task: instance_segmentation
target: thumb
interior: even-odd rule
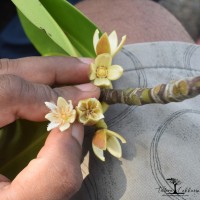
[[[0,85],[0,96],[3,98],[0,98],[0,111],[1,109],[0,117],[1,121],[0,122],[0,128],[14,121],[19,118],[26,119],[32,121],[45,121],[44,115],[48,113],[49,109],[45,106],[44,102],[56,102],[58,97],[61,96],[67,100],[71,100],[75,106],[79,100],[94,97],[98,98],[101,90],[94,85],[90,83],[79,85],[58,87],[53,89],[46,85],[34,83],[29,82],[19,77],[11,75],[2,75],[0,78],[1,87]]]
[[[81,185],[82,181],[82,175],[80,166],[81,150],[81,146],[83,139],[83,126],[76,122],[71,128],[66,131],[61,133],[57,128],[51,131],[46,141],[44,146],[39,153],[36,159],[32,160],[27,167],[22,170],[9,186],[7,185],[4,191],[4,195],[7,194],[10,198],[8,199],[23,200],[32,200],[39,199],[46,200],[65,199],[69,199],[74,193],[78,191]]]

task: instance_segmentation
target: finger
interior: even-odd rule
[[[33,121],[43,121],[45,120],[44,116],[49,112],[49,109],[45,106],[44,102],[57,102],[57,98],[60,96],[64,97],[67,100],[71,100],[75,106],[79,100],[88,98],[93,97],[98,98],[100,91],[97,87],[90,83],[80,85],[72,86],[67,86],[53,89],[47,85],[31,83],[20,78],[16,76],[10,75],[0,75],[0,94],[1,98],[0,99],[0,127],[4,126],[14,121],[19,118],[21,118]]]
[[[16,75],[24,79],[32,82],[46,84],[50,85],[57,84],[78,84],[88,82],[89,66],[92,60],[88,58],[83,58],[63,57],[26,57],[28,58],[12,59],[0,59],[0,75],[11,74]]]
[[[45,200],[65,199],[69,199],[75,192],[79,190],[82,180],[82,176],[80,166],[81,150],[81,146],[77,139],[73,137],[74,130],[77,134],[83,135],[83,126],[77,123],[75,123],[72,128],[64,132],[60,133],[58,129],[53,130],[49,135],[46,141],[44,146],[39,153],[36,159],[32,160],[26,168],[13,180],[12,184],[5,188],[4,193],[9,192],[9,199],[32,200],[38,199]]]
[[[0,174],[0,191],[8,185],[10,184],[10,180],[6,177],[5,176]],[[1,199],[1,198],[0,197],[0,199]]]

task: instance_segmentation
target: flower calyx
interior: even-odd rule
[[[121,158],[122,154],[122,151],[121,146],[119,142],[119,139],[122,143],[126,143],[126,141],[122,136],[115,132],[107,129],[100,129],[96,131],[92,141],[92,146],[94,153],[100,160],[105,161],[104,152],[104,151],[108,150],[109,153],[114,156],[118,158]]]

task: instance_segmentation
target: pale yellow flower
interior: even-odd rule
[[[97,56],[94,63],[91,63],[90,68],[90,73],[89,78],[96,86],[103,87],[112,87],[111,79],[112,80],[116,80],[121,77],[123,73],[123,69],[121,66],[117,65],[111,65],[112,61],[112,58],[110,54],[106,53]]]
[[[118,140],[118,139],[121,140],[122,143],[126,143],[126,141],[122,136],[115,132],[111,131],[107,129],[101,129],[97,131],[96,132],[93,138],[92,143],[92,147],[95,154],[100,160],[105,161],[104,152],[106,150],[107,150],[114,156],[118,158],[121,158],[122,154],[122,151],[121,146]]]
[[[49,102],[45,102],[46,106],[51,110],[51,112],[45,115],[45,118],[49,120],[50,122],[48,125],[47,130],[49,131],[53,129],[54,128],[59,127],[60,131],[63,131],[69,128],[70,127],[70,123],[72,123],[75,121],[76,115],[76,110],[73,109],[72,101],[70,100],[67,102],[64,98],[60,97],[58,97],[57,104],[56,106],[54,103]]]
[[[126,36],[123,36],[121,41],[119,45],[118,44],[118,38],[116,32],[117,31],[113,31],[108,37],[107,33],[104,33],[99,39],[99,31],[97,28],[96,30],[93,37],[93,45],[97,56],[98,55],[105,53],[108,53],[112,55],[113,56],[121,49],[126,40]]]
[[[104,118],[103,112],[101,104],[97,99],[93,98],[89,98],[84,100],[79,101],[79,102],[76,108],[78,116],[78,121],[83,124],[86,125],[93,125],[97,123],[100,119]]]

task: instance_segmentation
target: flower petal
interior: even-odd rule
[[[107,33],[104,33],[99,40],[96,46],[96,54],[99,55],[105,53],[111,53],[110,44]]]
[[[71,100],[68,100],[68,105],[70,109],[71,112],[73,109],[73,105]]]
[[[100,30],[96,29],[94,34],[93,37],[93,46],[96,53],[96,47],[99,40],[99,31]]]
[[[83,114],[78,117],[78,121],[84,125],[89,126],[95,125],[99,120],[97,119],[93,119],[95,118],[89,117],[87,118],[85,114]]]
[[[92,144],[93,151],[94,153],[100,160],[105,161],[105,159],[104,155],[103,150],[99,149],[99,148]]]
[[[126,143],[126,141],[124,137],[117,133],[113,131],[109,130],[107,130],[107,135],[109,136],[113,136],[119,139],[119,141],[120,139],[122,143]]]
[[[107,129],[101,129],[97,131],[96,131],[94,136],[92,140],[92,144],[96,146],[97,147],[102,150],[106,150],[107,142],[107,138],[106,133]]]
[[[119,79],[122,75],[123,73],[123,68],[121,66],[117,65],[111,65],[113,66],[109,66],[108,69],[108,79],[111,80],[115,80]]]
[[[99,86],[106,86],[107,87],[111,85],[111,81],[106,78],[96,78],[94,81],[94,85]]]
[[[77,103],[79,104],[76,106],[77,111],[80,113],[86,110],[87,108],[87,100],[81,100]]]
[[[94,80],[96,77],[96,65],[93,63],[90,64],[90,69],[89,80]]]
[[[63,125],[59,126],[59,128],[61,132],[68,129],[70,127],[70,123],[66,123]]]
[[[95,98],[88,98],[87,101],[88,109],[92,109],[97,108],[95,107],[101,108],[101,105],[99,101]]]
[[[63,108],[64,107],[65,108],[69,106],[66,100],[62,97],[58,97],[57,104],[57,105],[59,108]]]
[[[103,53],[105,54],[98,55],[95,60],[95,64],[97,67],[100,66],[110,66],[112,62],[112,57],[110,54],[106,53]]]
[[[69,118],[69,123],[73,123],[75,121],[76,117],[76,110],[72,110],[71,113],[70,120]]]
[[[56,114],[50,113],[49,113],[45,115],[45,118],[50,121],[52,122],[53,121],[59,123],[59,119],[54,115]]]
[[[88,120],[88,118],[86,118],[85,114],[80,113],[82,114],[80,114],[79,112],[78,121],[84,125],[87,124]]]
[[[108,136],[107,143],[107,150],[114,156],[118,158],[121,158],[122,154],[122,151],[121,146],[119,142],[116,137],[112,136]]]
[[[54,122],[50,122],[47,127],[47,131],[49,131],[59,126],[60,124],[61,123]]]
[[[45,102],[45,104],[50,110],[54,110],[58,108],[57,107],[54,103],[49,102]]]
[[[96,123],[99,121],[95,119],[95,121],[93,118],[89,118],[82,124],[88,126],[92,126],[96,124]]]
[[[127,35],[123,36],[121,42],[120,43],[114,52],[112,52],[112,56],[114,57],[117,53],[118,51],[119,53],[119,51],[123,46],[126,40],[126,36]]]
[[[96,121],[100,121],[99,120],[104,118],[104,116],[102,112],[103,111],[98,111],[100,112],[97,112],[95,117]]]
[[[112,33],[108,36],[110,44],[111,50],[111,54],[113,54],[117,48],[118,42],[118,38],[116,32],[117,31],[112,31]]]

